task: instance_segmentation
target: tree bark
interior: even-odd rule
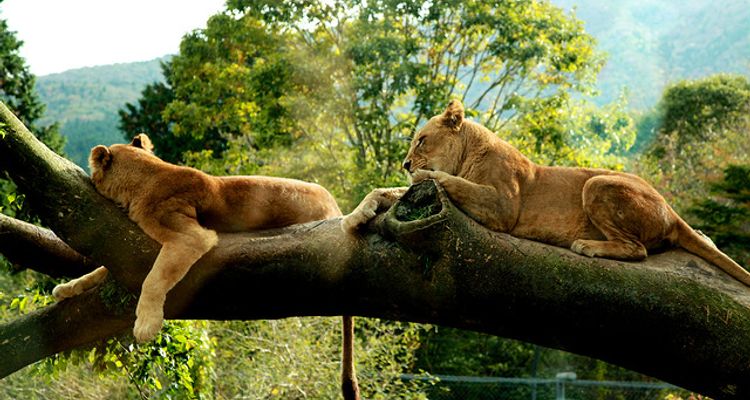
[[[95,269],[97,265],[74,250],[62,241],[50,230],[0,214],[0,253],[13,263],[16,268],[29,268],[52,277],[78,277]]]
[[[446,325],[518,339],[602,359],[718,399],[750,399],[750,290],[713,266],[681,250],[652,255],[644,262],[633,263],[581,257],[567,250],[492,232],[474,222],[452,205],[442,189],[431,181],[414,186],[392,209],[376,217],[358,236],[342,232],[338,218],[273,231],[220,235],[219,245],[203,257],[169,294],[166,307],[167,318],[234,319],[257,319],[315,315],[354,315]],[[40,145],[0,106],[0,121],[7,123],[5,139],[0,140],[0,160],[43,219],[71,247],[112,271],[114,282],[136,293],[159,248],[120,212],[95,192],[84,174]],[[81,295],[0,325],[0,354],[21,353],[0,363],[0,377],[53,353],[101,339],[132,326],[132,300],[124,311],[113,308],[101,286]]]

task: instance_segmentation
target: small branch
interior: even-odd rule
[[[14,264],[37,271],[52,277],[78,277],[95,269],[97,265],[81,255],[64,243],[50,230],[43,228],[0,214],[0,253]]]
[[[98,288],[84,293],[74,298],[45,307],[6,323],[0,324],[0,350],[3,359],[0,363],[0,379],[32,363],[57,353],[90,344],[115,335],[132,326],[134,319],[133,313],[113,311],[107,304],[107,300]]]

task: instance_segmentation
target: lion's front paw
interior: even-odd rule
[[[162,315],[147,315],[136,318],[135,325],[133,331],[133,335],[138,343],[143,343],[154,339],[162,327],[163,317]]]
[[[588,240],[579,239],[574,241],[571,246],[571,250],[576,253],[588,256],[589,257],[596,257],[595,247],[590,245]]]
[[[68,298],[74,297],[80,294],[80,291],[76,290],[77,287],[71,282],[66,283],[57,285],[53,290],[52,294],[56,301],[61,301]]]
[[[136,308],[136,319],[133,331],[134,336],[137,342],[141,343],[152,340],[157,334],[162,327],[163,317],[163,301],[144,301],[142,296]]]
[[[412,185],[416,184],[429,179],[434,179],[435,177],[434,171],[432,171],[421,169],[417,169],[411,176],[411,181]]]
[[[426,180],[431,179],[436,181],[443,186],[444,182],[452,175],[442,171],[438,171],[420,169],[412,173],[411,180],[412,186]]]
[[[368,199],[361,204],[351,213],[347,215],[342,219],[341,226],[343,231],[349,233],[353,233],[361,226],[365,224],[376,216],[378,204],[374,199]]]

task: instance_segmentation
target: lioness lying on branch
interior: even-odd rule
[[[214,177],[192,168],[174,165],[163,161],[153,154],[153,146],[146,134],[139,134],[128,144],[118,144],[108,147],[99,145],[92,149],[89,161],[94,185],[98,192],[127,210],[129,217],[149,236],[163,246],[143,284],[136,310],[136,319],[133,333],[138,343],[153,339],[161,328],[164,316],[163,309],[167,293],[184,277],[192,265],[217,244],[217,232],[247,232],[274,228],[340,216],[341,212],[334,198],[322,186],[297,180],[260,176]],[[353,365],[353,331],[351,317],[344,317],[344,358],[342,385],[346,399],[358,399],[358,388]],[[106,267],[102,267],[89,274],[55,288],[52,294],[59,300],[74,296],[102,281],[107,275]]]
[[[669,245],[678,246],[714,264],[738,280],[750,286],[750,274],[713,245],[711,241],[696,232],[674,212],[657,191],[641,178],[631,174],[601,169],[538,166],[509,144],[481,125],[464,119],[464,109],[461,103],[453,100],[443,114],[433,117],[414,137],[403,165],[412,178],[412,184],[431,178],[443,186],[452,201],[469,216],[489,229],[566,248],[586,256],[628,260],[644,260],[650,250]],[[342,220],[342,229],[352,232],[372,218],[378,209],[389,207],[404,192],[404,188],[377,189],[368,195],[354,211]]]

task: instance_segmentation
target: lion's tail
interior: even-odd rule
[[[343,337],[342,362],[342,367],[341,386],[344,400],[360,400],[359,388],[354,365],[354,340],[353,318],[350,316],[342,316]]]
[[[717,266],[724,271],[745,285],[750,286],[750,273],[717,248],[714,244],[691,228],[688,224],[681,219],[679,219],[677,244],[681,247],[690,252]]]

